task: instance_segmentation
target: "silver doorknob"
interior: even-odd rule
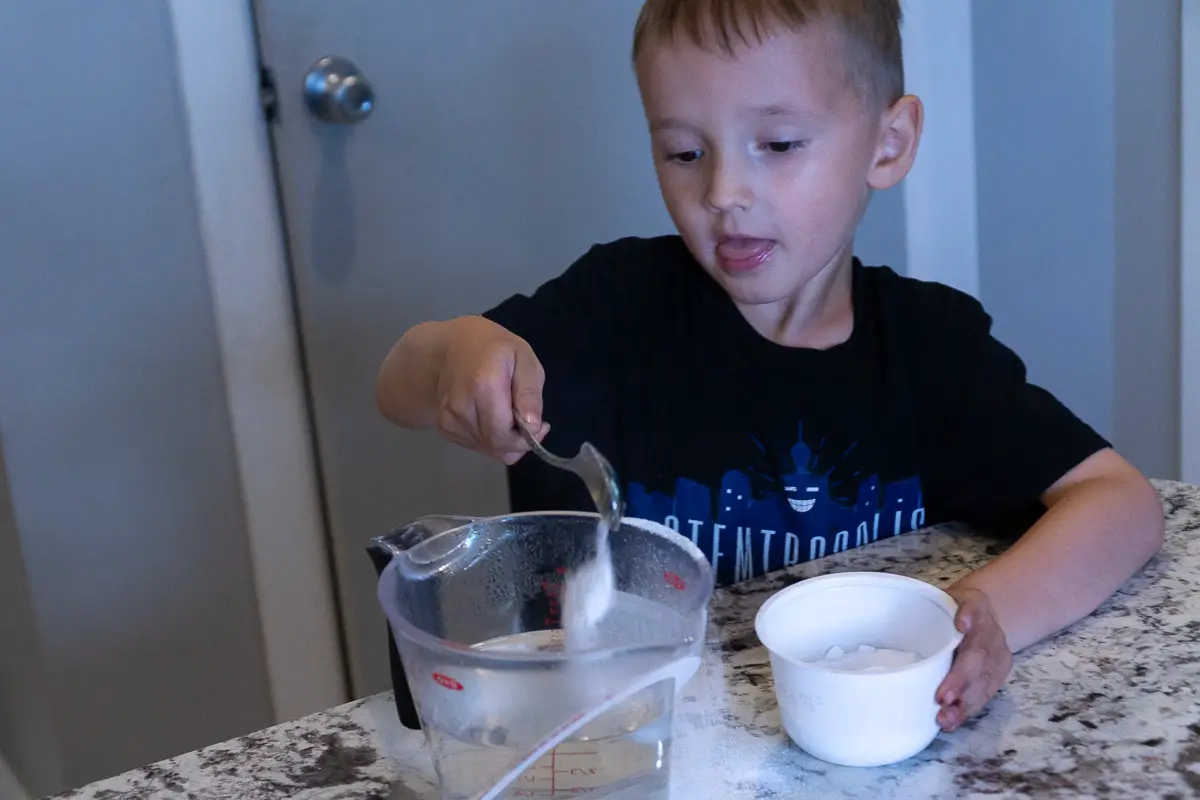
[[[370,84],[351,61],[339,56],[325,56],[314,63],[305,77],[304,93],[307,105],[314,115],[320,119],[331,124],[348,125],[360,122],[369,116],[375,105],[375,96]]]

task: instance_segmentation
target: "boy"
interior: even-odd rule
[[[662,194],[680,235],[599,245],[531,297],[515,296],[482,316],[422,324],[405,333],[381,368],[377,396],[382,413],[402,427],[427,428],[509,464],[514,510],[590,508],[580,481],[528,458],[511,416],[519,412],[553,451],[573,454],[586,438],[610,458],[623,481],[629,515],[664,522],[695,541],[711,560],[720,582],[734,581],[948,519],[996,528],[1039,518],[1008,552],[951,587],[964,640],[938,696],[940,725],[951,731],[981,709],[1008,676],[1012,654],[1090,613],[1158,551],[1163,533],[1162,508],[1148,482],[1091,429],[1046,392],[1026,382],[1022,361],[990,335],[990,319],[976,301],[947,287],[864,266],[852,256],[854,234],[873,191],[897,185],[914,161],[922,123],[921,102],[903,91],[899,0],[648,0],[636,25],[634,59]]]

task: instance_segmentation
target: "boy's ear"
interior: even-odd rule
[[[907,175],[916,157],[923,124],[923,106],[919,98],[913,95],[905,95],[884,111],[880,123],[880,135],[875,160],[868,177],[868,184],[872,189],[881,190],[890,188],[898,183]]]

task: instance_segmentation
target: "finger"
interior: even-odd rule
[[[947,706],[959,702],[974,682],[978,680],[985,658],[985,651],[978,646],[975,636],[967,635],[956,653],[950,670],[939,691],[939,703]]]
[[[437,431],[445,439],[455,444],[475,450],[481,449],[474,434],[477,428],[474,403],[469,401],[461,408],[457,408],[451,405],[445,405],[439,410],[437,424]]]
[[[503,463],[508,466],[512,466],[521,460],[529,451],[521,452],[507,451],[497,455],[497,458]]]
[[[960,706],[956,704],[955,705],[944,708],[939,711],[937,717],[937,722],[940,728],[947,732],[951,732],[955,730],[965,721],[965,717]]]
[[[979,603],[968,600],[960,606],[956,614],[955,624],[957,629],[964,634],[968,633],[978,624],[979,616],[983,610]]]
[[[532,430],[539,430],[545,425],[542,419],[543,407],[543,392],[545,377],[542,366],[531,349],[527,346],[517,348],[511,384],[511,405]]]
[[[967,682],[967,678],[960,669],[952,667],[950,671],[939,687],[935,695],[935,700],[939,705],[946,706],[953,704],[960,698]]]
[[[504,452],[525,452],[528,448],[517,432],[513,416],[512,387],[516,370],[516,354],[512,349],[504,348],[490,357],[484,370],[475,376],[471,388],[479,441],[487,452],[498,458]]]
[[[498,454],[499,459],[507,465],[511,466],[519,461],[531,451],[526,442],[521,437],[519,450],[508,450]],[[543,423],[540,429],[532,433],[536,441],[541,442],[544,440],[550,429],[549,424]]]
[[[982,709],[991,693],[985,684],[986,660],[986,651],[973,649],[965,653],[960,667],[963,682],[961,689],[956,692],[944,706],[951,718],[960,724]]]
[[[984,658],[981,663],[978,677],[964,690],[961,700],[961,705],[965,716],[969,718],[982,711],[1002,685],[1008,670],[1008,661],[994,658]]]
[[[441,435],[448,441],[454,444],[476,452],[484,452],[482,447],[472,436],[442,431]]]
[[[513,420],[510,396],[506,385],[502,390],[498,385],[476,399],[476,411],[479,422],[479,435],[485,451],[502,461],[504,454],[525,453],[529,448],[517,431]]]
[[[956,662],[939,688],[936,699],[939,705],[948,706],[958,702],[962,697],[972,680],[972,676],[968,672],[966,666]]]

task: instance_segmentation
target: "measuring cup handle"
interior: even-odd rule
[[[375,569],[377,577],[381,576],[393,559],[407,550],[441,533],[473,522],[475,518],[455,516],[427,516],[419,519],[388,534],[372,538],[366,549]],[[389,624],[387,630],[390,669],[394,693],[394,700],[400,722],[408,729],[417,730],[421,728],[420,720],[396,645],[394,635]]]

